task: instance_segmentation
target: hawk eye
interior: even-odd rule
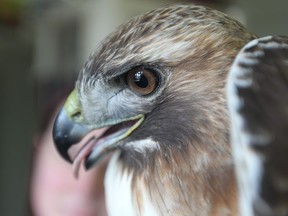
[[[126,81],[130,89],[134,92],[138,94],[143,96],[147,95],[151,93],[158,87],[159,81],[159,75],[153,70],[145,68],[140,67],[132,69],[128,72],[126,77]]]

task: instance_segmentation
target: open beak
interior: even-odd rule
[[[109,119],[109,124],[101,121],[101,126],[95,125],[87,125],[85,122],[80,105],[77,91],[74,89],[67,99],[63,107],[58,114],[54,123],[53,132],[53,138],[57,149],[61,156],[74,165],[74,172],[77,177],[80,165],[84,162],[85,169],[89,169],[110,152],[120,146],[119,145],[120,141],[130,136],[132,132],[140,126],[144,119],[144,115],[139,115],[123,119]],[[116,123],[111,125],[111,122],[115,122]]]

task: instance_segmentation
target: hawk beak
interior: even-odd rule
[[[107,120],[109,121],[109,123],[101,122],[100,125],[88,125],[83,122],[85,122],[83,117],[77,91],[75,89],[69,96],[63,107],[60,111],[54,123],[53,132],[53,138],[57,149],[61,156],[74,165],[75,169],[75,174],[77,177],[80,164],[84,159],[85,168],[89,169],[99,161],[112,150],[116,149],[119,145],[120,141],[130,136],[132,132],[138,128],[144,120],[144,115],[138,115],[128,118]],[[111,122],[115,122],[112,125]]]
[[[67,99],[64,105],[58,114],[55,120],[53,128],[53,136],[54,142],[58,151],[63,158],[72,163],[72,161],[68,154],[68,151],[71,146],[76,144],[90,131],[88,127],[80,122],[84,121],[83,120],[81,113],[79,104],[78,95],[75,89],[74,89]]]

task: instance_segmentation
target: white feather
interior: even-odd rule
[[[127,170],[124,170],[119,160],[120,151],[116,151],[113,155],[109,162],[106,173],[105,178],[105,194],[108,214],[111,216],[117,216],[121,215],[126,216],[136,216],[134,215],[149,216],[158,215],[156,210],[153,205],[149,196],[147,193],[147,188],[145,188],[145,184],[141,184],[141,182],[137,182],[140,189],[142,198],[141,209],[137,209],[137,205],[133,199],[132,184],[132,177],[133,173]]]
[[[159,149],[159,143],[155,141],[150,137],[147,138],[142,140],[138,140],[134,142],[130,142],[125,145],[129,147],[130,147],[136,151],[140,152],[141,153],[146,153],[147,149],[149,151],[153,151]]]
[[[133,207],[132,195],[131,186],[132,175],[125,172],[123,174],[121,166],[118,162],[120,151],[115,152],[110,161],[106,171],[105,180],[105,194],[108,214],[112,216],[121,215],[130,216],[137,215]]]

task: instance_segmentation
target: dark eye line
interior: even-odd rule
[[[126,89],[121,89],[115,93],[110,97],[108,98],[107,103],[109,103],[109,102],[112,98],[116,96],[120,93]]]

